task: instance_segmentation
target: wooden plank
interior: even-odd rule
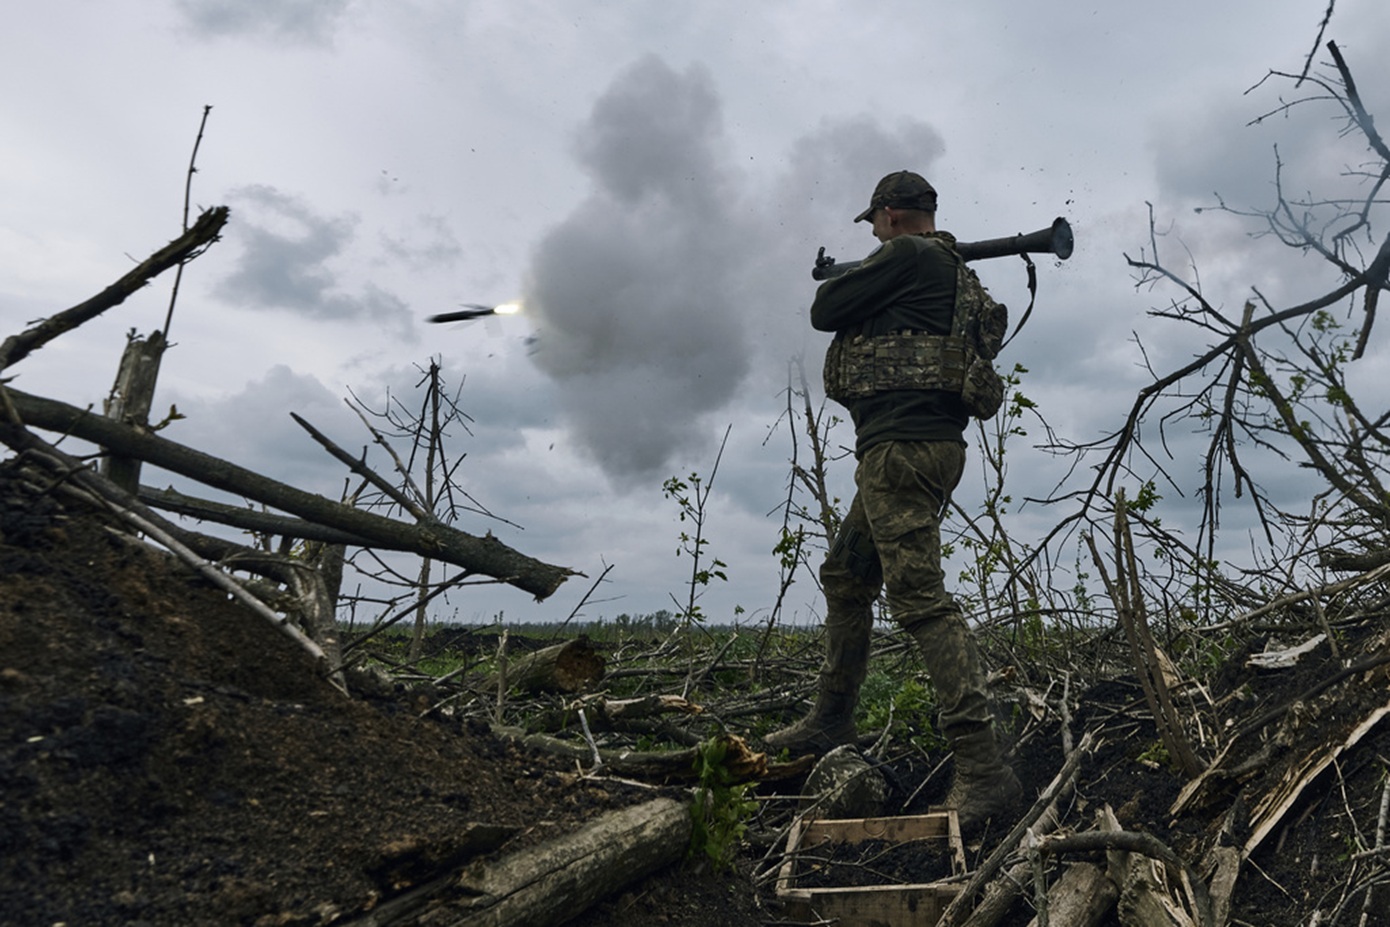
[[[779,872],[776,892],[793,918],[832,921],[844,927],[879,925],[883,927],[912,927],[935,924],[961,888],[959,883],[920,883],[873,886],[804,888],[797,887],[797,851],[827,843],[859,843],[875,839],[895,843],[926,839],[943,841],[948,851],[954,875],[963,875],[967,869],[955,811],[909,816],[803,820],[795,821],[787,839],[788,855]]]

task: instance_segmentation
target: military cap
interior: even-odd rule
[[[887,175],[880,180],[873,193],[869,207],[855,218],[855,222],[867,220],[878,207],[888,207],[923,210],[935,213],[938,194],[933,186],[919,174],[905,170],[901,170]]]

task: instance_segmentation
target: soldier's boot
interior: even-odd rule
[[[972,633],[957,612],[917,624],[910,627],[936,691],[940,712],[940,726],[953,751],[956,760],[955,779],[943,804],[956,810],[962,833],[976,833],[987,821],[1013,811],[1023,794],[1022,785],[1006,763],[996,735],[982,664]]]
[[[1005,762],[992,724],[987,723],[968,731],[946,732],[955,757],[955,777],[943,804],[957,812],[960,829],[963,834],[975,834],[991,821],[1005,829],[1013,825],[1023,794],[1022,785],[1013,771]]]
[[[861,686],[866,676],[872,626],[872,612],[867,608],[838,613],[833,609],[826,619],[826,657],[818,678],[818,690],[812,710],[798,722],[764,736],[764,744],[772,751],[788,750],[792,755],[823,755],[838,746],[857,742],[857,733],[854,716]]]

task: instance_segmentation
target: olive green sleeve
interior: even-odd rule
[[[853,269],[838,277],[825,281],[818,289],[810,311],[812,327],[821,331],[835,332],[857,325],[878,313],[898,295],[913,284],[917,271],[917,248],[903,236],[886,242]]]

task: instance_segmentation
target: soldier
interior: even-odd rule
[[[953,235],[935,230],[936,191],[921,175],[903,170],[882,178],[866,210],[854,220],[869,222],[881,246],[855,268],[820,285],[809,313],[814,328],[835,333],[826,361],[826,395],[846,405],[856,429],[856,494],[819,573],[825,594],[827,651],[814,707],[806,718],[765,738],[772,748],[817,753],[857,740],[854,712],[866,672],[874,601],[886,586],[888,614],[917,642],[936,691],[940,727],[956,756],[956,777],[945,804],[957,810],[962,828],[971,831],[1017,803],[1023,789],[1001,755],[977,645],[958,605],[945,588],[939,527],[944,509],[964,470],[964,430],[975,404],[963,400],[964,367],[959,338],[952,342],[953,318],[984,301],[998,309],[957,253]]]

